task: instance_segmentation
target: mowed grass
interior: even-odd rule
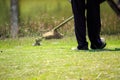
[[[98,50],[78,51],[72,51],[71,48],[76,46],[77,44],[75,38],[76,37],[66,37],[62,39],[56,40],[57,39],[47,40],[43,40],[41,46],[32,46],[32,42],[33,43],[35,38],[25,37],[27,38],[13,39],[0,40],[0,80],[119,80],[120,78],[120,53],[119,49],[115,50],[115,48],[120,48],[120,38],[119,34],[118,36],[113,35],[115,36],[103,36],[105,37],[107,41],[107,45],[105,49],[103,50]]]

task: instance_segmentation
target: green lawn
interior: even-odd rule
[[[76,42],[75,37],[66,37],[62,39],[56,40],[55,39],[49,40],[43,40],[41,46],[32,46],[33,41],[34,43],[34,38],[28,38],[12,39],[0,40],[0,80],[119,80],[120,78],[120,50],[115,50],[115,48],[120,48],[120,38],[119,34],[118,36],[113,35],[115,36],[103,36],[106,38],[107,44],[106,48],[103,50],[98,50],[78,51],[72,51],[71,48],[76,46],[77,43]]]

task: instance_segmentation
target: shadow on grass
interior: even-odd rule
[[[92,50],[88,50],[91,52],[95,52],[108,51],[120,51],[120,48],[116,48],[114,49],[100,49]]]

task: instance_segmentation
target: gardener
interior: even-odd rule
[[[88,43],[86,39],[86,20],[87,22],[88,34],[91,44],[91,49],[103,49],[106,45],[107,44],[103,41],[102,40],[100,37],[101,24],[100,15],[100,5],[98,1],[100,0],[71,0],[73,13],[74,15],[75,29],[75,33],[78,44],[77,48],[75,49],[80,50],[88,50]],[[87,20],[85,17],[85,9],[87,9]],[[85,1],[87,1],[87,8],[85,5]]]

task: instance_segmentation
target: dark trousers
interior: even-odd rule
[[[86,27],[87,25],[88,35],[91,42],[92,43],[93,43],[98,39],[100,39],[100,31],[101,27],[100,14],[100,7],[99,0],[87,0],[87,6],[86,8],[85,0],[71,0],[74,17],[75,27],[75,33],[78,44],[78,46],[80,46],[86,44],[87,44],[86,37]],[[87,11],[86,18],[85,16],[85,8]]]

